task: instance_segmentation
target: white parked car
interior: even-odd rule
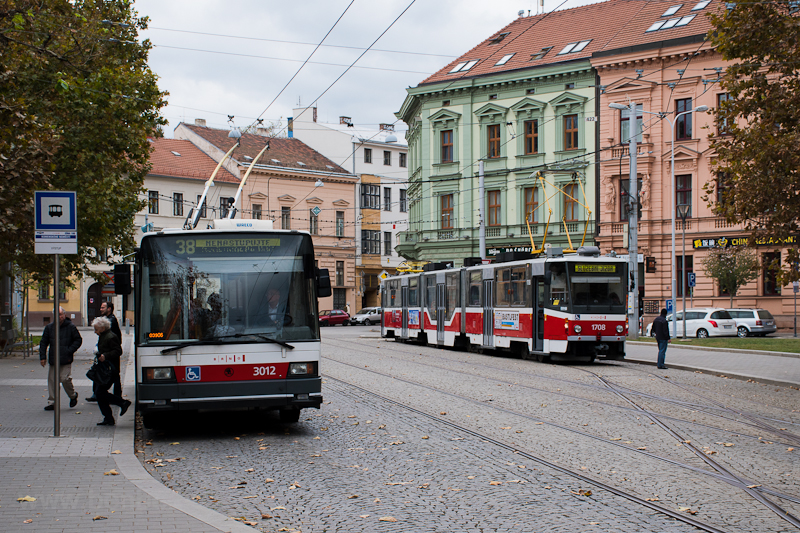
[[[697,309],[686,309],[686,336],[691,337],[706,338],[712,336],[735,336],[738,334],[736,321],[731,316],[726,309],[719,308],[701,308]],[[683,334],[684,322],[683,311],[677,312],[677,336],[682,338]],[[670,333],[673,331],[672,320],[672,314],[667,316]],[[646,334],[649,336],[654,336],[652,329],[652,323],[647,328]]]
[[[762,309],[726,309],[737,324],[739,337],[747,337],[748,335],[761,336],[776,332],[777,329],[774,318],[769,311]]]
[[[369,326],[373,324],[381,324],[382,310],[380,307],[369,307],[367,308],[363,308],[350,318],[350,323],[354,325],[360,324]]]

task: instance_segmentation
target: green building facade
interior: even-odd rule
[[[408,231],[399,234],[398,253],[406,259],[420,261],[453,261],[459,266],[465,257],[479,257],[479,161],[484,161],[486,240],[487,259],[503,251],[530,251],[531,245],[525,213],[530,213],[530,228],[535,248],[541,249],[549,216],[545,242],[555,247],[578,247],[586,229],[586,245],[593,245],[597,210],[597,151],[599,147],[596,75],[587,57],[527,68],[467,77],[455,75],[454,79],[427,83],[411,88],[397,116],[407,124],[409,180],[408,193],[410,222]],[[535,176],[541,170],[545,184]]]

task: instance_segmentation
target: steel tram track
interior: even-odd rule
[[[327,375],[325,379],[331,379],[375,397],[387,403],[395,405],[415,414],[449,427],[520,456],[561,473],[572,477],[623,498],[710,533],[727,533],[725,530],[689,517],[683,513],[666,508],[627,492],[575,471],[569,469],[520,449],[517,447],[455,423],[445,420],[382,395],[376,392],[334,377]]]
[[[561,391],[554,391],[508,381],[493,377],[489,377],[451,368],[414,360],[413,363],[438,369],[470,376],[479,376],[485,379],[491,379],[504,384],[512,384],[519,387],[596,404],[608,406],[616,409],[636,411],[635,409],[589,398],[568,394]],[[707,411],[700,405],[648,394],[636,391],[630,393],[678,404],[687,408],[745,426],[764,431],[762,426],[746,422],[722,415],[714,411]],[[660,416],[683,423],[733,434],[752,439],[762,439],[758,436],[709,425],[661,414]],[[555,378],[527,372],[517,372],[517,375],[524,375],[538,379],[547,379],[600,391],[608,392],[606,388],[582,382],[560,378]],[[480,363],[457,361],[461,364],[486,368],[498,371],[497,367]],[[452,359],[434,355],[425,355],[429,359],[433,358],[453,363]],[[403,353],[412,354],[412,351],[402,350]],[[348,345],[348,349],[354,349]],[[390,354],[389,357],[396,358]],[[717,410],[721,408],[713,408]]]
[[[749,485],[745,484],[746,481],[717,461],[707,455],[681,435],[661,421],[657,415],[642,407],[619,391],[613,383],[600,375],[585,369],[578,369],[594,376],[610,390],[624,400],[632,405],[667,433],[689,449],[695,454],[718,472],[742,483],[742,490],[796,528],[800,529],[800,520],[771,500],[761,494]]]
[[[756,483],[741,477],[736,477],[715,471],[708,470],[652,453],[644,450],[640,450],[622,443],[613,441],[576,429],[510,409],[494,405],[490,405],[485,402],[410,380],[375,370],[365,368],[325,356],[329,360],[353,368],[431,390],[435,392],[473,403],[538,423],[553,427],[632,452],[710,477],[729,484],[737,488],[743,489],[753,485],[760,485],[750,490],[762,492],[796,503],[800,504],[800,497],[784,493],[761,483]]]

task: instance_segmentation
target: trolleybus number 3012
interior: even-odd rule
[[[253,376],[265,376],[276,375],[277,371],[275,366],[254,366],[253,369],[254,373]]]

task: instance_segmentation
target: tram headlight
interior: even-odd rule
[[[316,363],[312,362],[304,362],[302,363],[290,363],[289,368],[289,376],[301,376],[316,375]]]
[[[577,324],[573,326],[575,327],[573,328],[575,333],[579,333],[583,330],[582,329],[580,325]]]
[[[621,325],[617,325],[616,328],[617,333],[622,334],[624,330],[624,327]]]
[[[144,381],[173,381],[175,378],[174,372],[172,367],[155,367],[151,368],[143,368]]]

